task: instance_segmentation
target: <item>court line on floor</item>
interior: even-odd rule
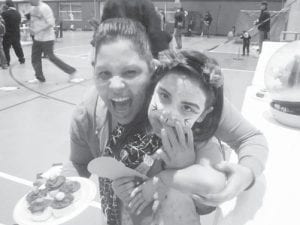
[[[243,70],[237,69],[225,68],[220,69],[223,71],[223,70],[226,71],[233,71],[244,72],[253,73],[256,71],[248,70]]]
[[[40,95],[41,96],[54,100],[60,102],[71,105],[76,105],[76,104],[62,99],[56,98],[47,94],[45,94],[41,92],[37,91],[30,87],[29,87],[22,82],[17,79],[14,75],[12,71],[13,66],[15,66],[15,63],[14,65],[9,67],[9,73],[12,79],[18,84],[24,88],[30,91]]]
[[[44,98],[44,96],[38,95],[38,96],[31,98],[15,104],[4,108],[0,109],[0,112],[14,107],[20,105],[24,104],[31,101],[35,100],[39,98]],[[48,95],[56,93],[60,91],[65,90],[69,88],[76,87],[74,86],[79,86],[79,84],[73,84],[71,85],[57,89],[46,93]],[[81,83],[89,81],[92,79],[88,79],[82,82],[80,83],[83,84]]]
[[[0,171],[0,178],[1,178],[12,181],[12,182],[24,185],[30,187],[34,186],[33,185],[33,182],[32,182],[28,180],[11,175]],[[96,201],[93,201],[88,205],[95,208],[101,209],[101,205],[100,203]]]
[[[89,81],[92,79],[87,79],[82,82],[77,84],[71,84],[65,87],[48,92],[46,93],[47,94],[36,91],[33,91],[33,89],[25,87],[27,89],[30,91],[35,93],[39,95],[37,96],[23,101],[4,108],[0,109],[0,112],[14,107],[17,106],[24,104],[31,101],[36,100],[36,99],[45,97],[49,99],[54,99],[52,98],[58,99],[49,95],[52,94],[53,94],[62,90],[64,90],[73,87],[81,85],[81,84]],[[18,81],[18,82],[15,80],[18,80],[13,78],[17,83],[19,82],[20,85],[24,87],[25,86],[22,82]],[[72,105],[76,105],[75,103]]]

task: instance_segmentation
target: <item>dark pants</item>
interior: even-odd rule
[[[5,56],[2,43],[3,42],[3,38],[4,37],[0,36],[0,66],[3,67],[7,66],[6,56]]]
[[[20,63],[24,63],[25,62],[24,55],[21,45],[20,41],[20,37],[19,35],[13,36],[9,35],[5,35],[3,39],[3,47],[6,58],[8,65],[10,62],[10,49],[12,46],[17,56]]]
[[[55,55],[53,50],[54,46],[54,41],[47,41],[43,42],[34,40],[33,42],[32,49],[32,56],[31,54],[32,65],[35,71],[35,76],[38,78],[42,78],[44,77],[42,69],[42,53],[44,52],[47,56],[49,60],[66,73],[69,74],[75,73],[76,69],[72,67],[65,63]]]
[[[182,30],[184,29],[179,28],[175,28],[174,33],[175,40],[177,45],[177,48],[180,49],[182,48]]]
[[[249,55],[249,49],[250,43],[243,43],[243,54],[244,56],[246,51],[247,51],[247,55]]]
[[[208,39],[210,35],[209,31],[210,29],[210,25],[208,25],[204,24],[204,33],[203,31],[204,35],[207,35]]]
[[[263,41],[265,40],[269,40],[269,32],[265,31],[259,31],[259,53],[261,53]]]

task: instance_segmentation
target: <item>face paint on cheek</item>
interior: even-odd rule
[[[156,111],[158,110],[158,107],[156,103],[155,102],[152,106],[151,104],[151,111],[155,112]]]
[[[185,118],[183,122],[184,122],[184,126],[186,126],[190,127],[191,126],[190,122],[191,124],[191,119],[189,118]]]

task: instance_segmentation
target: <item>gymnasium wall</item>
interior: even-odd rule
[[[196,11],[204,15],[207,10],[212,14],[213,20],[210,30],[212,34],[219,35],[226,35],[232,28],[236,24],[238,16],[239,16],[240,10],[256,10],[260,8],[260,1],[253,1],[241,0],[243,1],[221,0],[218,1],[214,0],[208,0],[204,1],[181,1],[183,8],[188,11]],[[164,10],[166,2],[167,9],[175,9],[178,7],[174,3],[174,1],[170,2],[171,1],[154,1],[154,4],[160,9]],[[279,11],[282,7],[282,1],[268,1],[269,6],[269,10],[274,11]]]

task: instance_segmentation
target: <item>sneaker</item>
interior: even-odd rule
[[[45,82],[46,81],[44,76],[39,76],[35,78],[40,82]]]
[[[74,83],[79,83],[85,80],[84,79],[84,78],[78,76],[76,70],[75,72],[69,75],[69,82]]]
[[[26,83],[32,83],[30,84],[39,83],[44,83],[46,81],[45,78],[35,78],[31,80],[26,81],[28,82]]]

